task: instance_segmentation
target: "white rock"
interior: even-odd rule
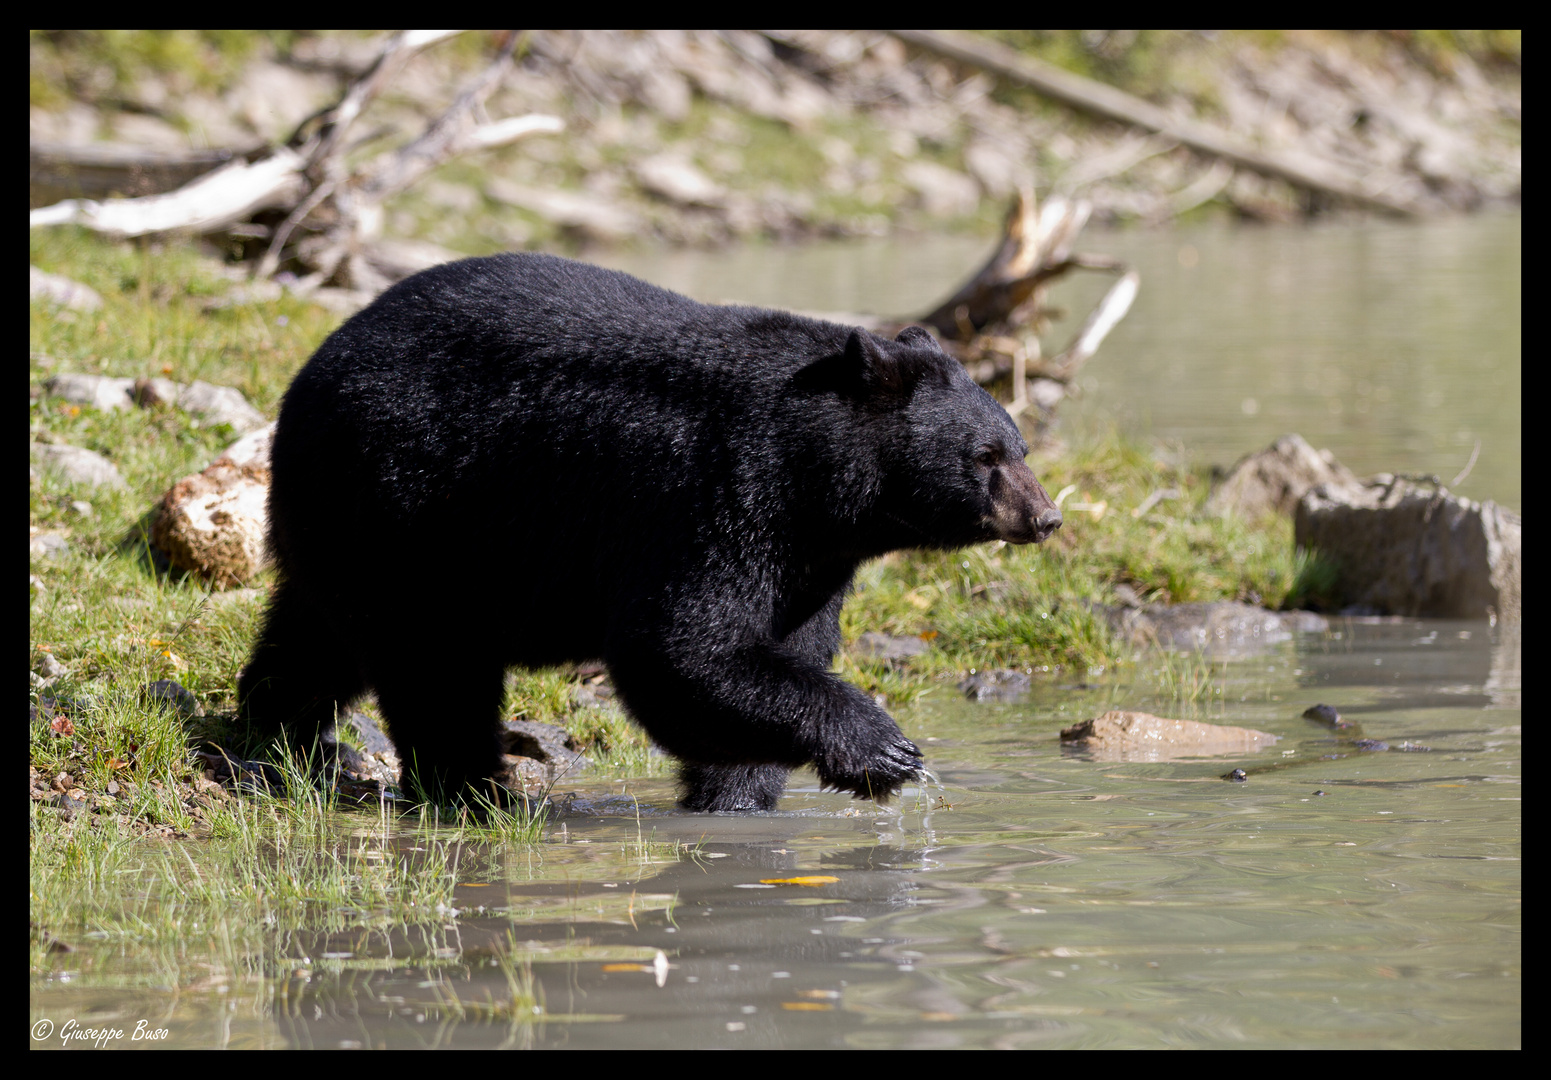
[[[929,161],[914,161],[905,166],[902,172],[903,179],[918,195],[922,208],[932,216],[953,217],[973,213],[979,204],[980,188],[974,179],[960,172]]]
[[[634,169],[638,180],[647,191],[671,202],[687,205],[717,206],[725,199],[726,191],[686,158],[671,153],[657,155],[638,162]]]
[[[129,378],[73,373],[60,373],[47,380],[44,385],[49,393],[65,400],[102,409],[129,409],[133,406],[132,393],[134,380]]]
[[[266,506],[269,470],[252,465],[239,466],[219,459],[202,472],[180,480],[163,498],[152,532],[153,543],[166,553],[173,566],[210,580],[220,589],[242,584],[260,569],[265,559]]]
[[[32,300],[44,300],[60,306],[82,311],[96,311],[104,304],[101,295],[88,286],[68,278],[43,271],[35,266],[30,266],[29,295]]]
[[[217,462],[223,461],[239,467],[247,465],[255,466],[268,470],[270,463],[270,455],[276,424],[270,423],[263,427],[248,433],[227,447],[217,458]]]
[[[123,488],[127,486],[113,463],[101,455],[87,449],[65,445],[31,443],[30,458],[45,470],[53,472],[68,482]]]

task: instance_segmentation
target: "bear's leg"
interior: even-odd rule
[[[441,804],[465,795],[468,786],[492,798],[500,796],[490,785],[501,770],[499,724],[505,691],[504,666],[474,661],[452,679],[433,668],[426,655],[402,655],[396,651],[374,666],[370,679],[403,768],[406,791],[415,791],[416,797]]]
[[[775,764],[710,764],[685,762],[680,771],[684,792],[679,804],[686,810],[705,812],[722,811],[773,811],[785,787],[789,771],[787,767]]]
[[[248,724],[252,746],[263,746],[283,736],[292,749],[308,752],[328,725],[366,689],[356,658],[342,651],[324,616],[300,599],[293,589],[282,583],[276,586],[252,655],[240,678],[238,688],[239,717]]]
[[[741,807],[753,797],[768,807],[779,794],[774,781],[777,773],[811,761],[825,786],[884,801],[921,772],[922,755],[886,712],[863,692],[805,658],[757,642],[743,647],[695,655],[690,662],[675,662],[675,656],[616,647],[607,660],[624,705],[660,745],[687,762],[685,807]]]

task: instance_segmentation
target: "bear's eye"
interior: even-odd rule
[[[998,465],[1002,459],[1002,454],[996,447],[984,446],[978,450],[975,456],[975,461],[979,464],[989,468]]]

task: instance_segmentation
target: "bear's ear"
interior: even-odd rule
[[[893,354],[886,339],[879,339],[861,328],[850,332],[843,351],[809,363],[794,376],[793,383],[796,388],[812,392],[833,393],[856,401],[891,402],[907,399],[920,376],[919,364],[910,363],[908,353],[904,359]]]
[[[903,328],[896,337],[895,341],[906,346],[929,349],[935,352],[942,352],[941,347],[934,336],[926,328],[912,324]]]
[[[864,385],[873,391],[888,396],[898,396],[908,390],[906,374],[897,358],[889,353],[877,338],[865,330],[859,328],[852,331],[847,341],[844,355],[847,368],[860,377]]]

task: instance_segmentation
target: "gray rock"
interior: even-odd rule
[[[32,686],[41,689],[53,685],[59,678],[68,673],[68,669],[50,653],[39,653],[32,666]]]
[[[541,722],[519,718],[504,722],[500,734],[508,771],[512,778],[528,782],[552,782],[564,775],[572,774],[587,767],[589,762],[579,751],[574,739],[559,727]]]
[[[381,756],[391,755],[395,753],[394,745],[374,719],[358,711],[351,711],[344,721],[359,738],[366,753]]]
[[[29,447],[31,460],[45,470],[53,473],[67,482],[124,489],[127,485],[112,462],[101,455],[87,449],[64,445],[33,443]]]
[[[374,240],[367,249],[366,256],[371,266],[389,280],[397,281],[426,269],[463,258],[459,253],[433,243],[415,240],[382,238]]]
[[[263,427],[268,421],[235,388],[212,385],[198,380],[186,386],[164,378],[153,378],[141,382],[140,397],[145,404],[161,402],[178,407],[211,423],[227,423],[240,433]],[[104,409],[129,409],[136,404],[136,379],[75,373],[60,373],[47,380],[45,386],[49,393],[66,400]]]
[[[280,283],[267,279],[235,283],[225,294],[209,298],[201,303],[200,307],[208,312],[236,306],[243,306],[279,300],[283,294],[283,289]]]
[[[210,602],[217,607],[235,604],[255,603],[263,601],[267,595],[264,590],[253,588],[237,588],[225,591],[213,593],[210,597]]]
[[[1295,544],[1317,551],[1337,568],[1332,603],[1394,615],[1469,618],[1495,617],[1518,624],[1521,616],[1522,519],[1492,502],[1478,503],[1451,494],[1443,487],[1380,475],[1359,486],[1322,485],[1304,494],[1294,519]]]
[[[95,311],[102,307],[103,301],[101,295],[88,286],[68,278],[43,271],[35,266],[30,266],[29,295],[31,300],[43,300],[59,306],[81,311]]]
[[[225,99],[227,106],[264,137],[278,141],[288,136],[302,120],[319,107],[332,101],[337,93],[335,81],[325,74],[301,71],[292,66],[263,59],[253,59],[244,65],[237,80],[226,92]]]
[[[639,94],[642,101],[648,108],[674,123],[682,122],[688,116],[692,103],[692,91],[687,81],[674,70],[658,67],[651,67],[643,72]]]
[[[242,434],[265,426],[268,422],[264,416],[248,402],[241,392],[232,387],[218,386],[197,380],[181,390],[176,397],[176,405],[210,423],[225,423]]]
[[[69,545],[64,536],[58,533],[33,529],[30,533],[30,557],[37,558],[59,559],[65,557],[69,550]]]
[[[1273,515],[1292,515],[1304,494],[1317,485],[1330,484],[1353,490],[1361,485],[1356,476],[1338,462],[1329,450],[1317,451],[1298,434],[1290,434],[1279,439],[1268,448],[1242,458],[1213,491],[1206,502],[1206,511],[1219,515],[1231,512],[1251,522]]]
[[[276,423],[269,423],[263,427],[249,432],[227,447],[216,460],[229,462],[236,466],[253,466],[268,470],[270,462],[270,455]]]
[[[1063,400],[1067,393],[1066,385],[1058,381],[1042,377],[1027,379],[1027,394],[1043,411],[1050,412]]]
[[[1153,644],[1172,650],[1191,652],[1200,651],[1214,657],[1245,655],[1290,639],[1295,632],[1321,632],[1329,627],[1324,617],[1308,612],[1275,612],[1239,602],[1223,601],[1210,603],[1152,604],[1135,607],[1120,606],[1103,609],[1112,631],[1138,644]]]
[[[866,632],[859,637],[853,649],[859,656],[888,660],[899,660],[922,654],[928,651],[929,645],[918,637],[896,637],[876,632]]]
[[[1342,717],[1338,710],[1334,707],[1323,703],[1319,703],[1305,710],[1302,714],[1302,718],[1323,724],[1333,728],[1348,728],[1354,726],[1351,722]]]
[[[965,165],[988,197],[999,200],[1010,198],[1019,185],[1029,181],[1028,169],[1016,161],[996,142],[981,138],[971,142],[964,152]]]
[[[369,290],[329,287],[319,287],[304,294],[309,302],[346,317],[350,316],[363,309],[375,299],[377,294]]]
[[[1026,695],[1031,688],[1031,678],[1027,673],[1013,669],[991,669],[973,673],[958,684],[958,688],[971,700],[982,701],[1015,701]]]
[[[65,400],[102,409],[130,409],[133,405],[133,379],[80,373],[60,373],[47,380],[44,385],[49,393]]]
[[[173,680],[157,680],[146,685],[143,690],[144,697],[153,704],[163,704],[184,717],[196,717],[205,715],[205,710],[195,695]]]
[[[616,695],[613,687],[605,683],[596,684],[584,683],[571,688],[571,699],[574,706],[581,708],[604,708],[617,705]]]
[[[487,181],[485,192],[491,199],[519,207],[559,226],[574,229],[601,241],[616,241],[636,236],[644,230],[645,224],[638,215],[596,195],[528,187],[500,178]]]

